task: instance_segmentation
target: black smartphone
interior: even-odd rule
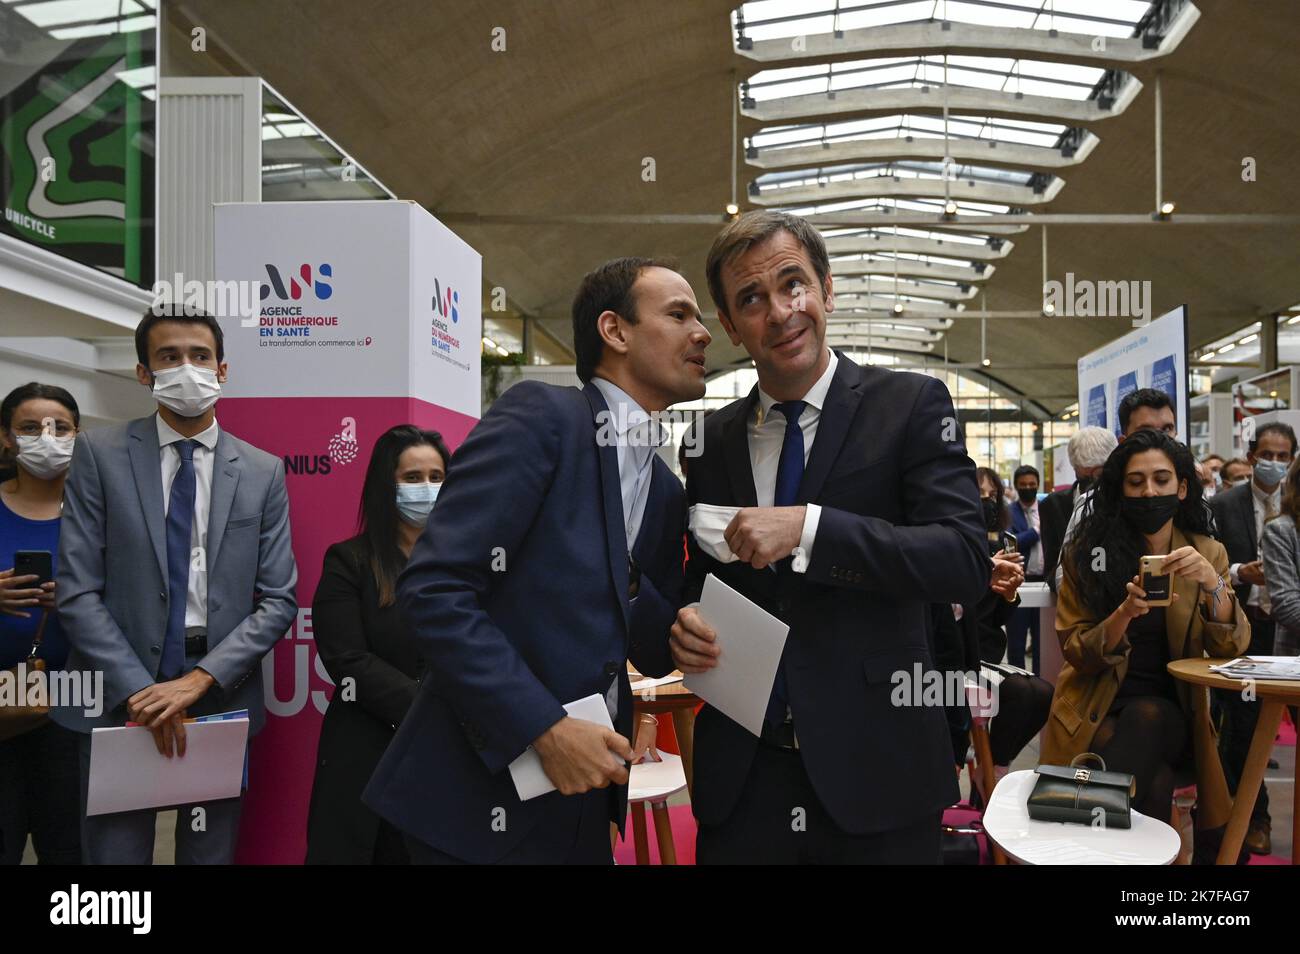
[[[1145,555],[1140,558],[1141,586],[1146,594],[1146,602],[1152,606],[1167,606],[1172,603],[1171,588],[1171,575],[1162,572],[1165,556],[1161,555],[1154,556]]]
[[[52,561],[52,555],[51,551],[35,550],[21,550],[15,552],[14,565],[14,576],[19,577],[34,574],[38,575],[38,580],[33,583],[30,588],[35,588],[53,580]]]

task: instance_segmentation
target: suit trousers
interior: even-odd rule
[[[697,864],[941,864],[941,812],[927,812],[905,827],[883,832],[858,835],[843,832],[826,813],[814,791],[798,752],[759,743],[743,791],[730,816],[720,825],[700,825],[697,840]]]
[[[582,799],[582,809],[576,825],[567,824],[558,826],[541,823],[513,849],[500,859],[499,864],[544,864],[611,865],[613,861],[610,836],[611,802],[614,796],[614,789],[596,789],[579,796],[566,796]],[[407,834],[406,843],[412,865],[461,865],[467,862],[437,849]]]
[[[157,810],[149,809],[92,816],[86,816],[92,733],[79,733],[78,750],[80,766],[80,798],[82,859],[84,864],[114,864],[149,865],[153,860]],[[241,797],[177,807],[175,835],[175,864],[232,864],[234,859],[242,801]]]

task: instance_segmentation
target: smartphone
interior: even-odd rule
[[[1003,536],[1005,553],[1011,554],[1018,552],[1017,541],[1015,535],[1009,532],[1004,532]]]
[[[1152,606],[1169,606],[1172,600],[1171,576],[1163,572],[1163,563],[1166,556],[1142,556],[1140,560],[1141,586],[1146,593],[1146,602]]]
[[[15,552],[14,565],[14,576],[19,577],[34,574],[38,575],[38,580],[31,584],[31,588],[35,588],[53,580],[52,561],[52,551],[22,550]]]

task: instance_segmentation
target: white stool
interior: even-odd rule
[[[669,797],[685,789],[687,784],[681,757],[672,753],[660,751],[661,762],[648,761],[630,766],[628,802],[631,811],[637,864],[650,864],[644,807],[649,802],[652,811],[661,864],[673,865],[677,863],[667,803]]]
[[[1011,858],[1020,863],[1038,865],[1169,865],[1177,857],[1181,844],[1179,834],[1166,823],[1131,811],[1132,825],[1131,829],[1095,828],[1087,825],[1033,820],[1027,814],[1027,800],[1038,777],[1036,772],[1028,770],[1010,773],[998,782],[983,817],[985,832]]]

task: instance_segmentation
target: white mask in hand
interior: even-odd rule
[[[71,461],[75,442],[75,436],[59,437],[46,432],[36,436],[16,436],[18,462],[24,469],[35,477],[46,480],[54,479],[66,471]]]
[[[689,509],[689,529],[703,551],[721,563],[735,562],[739,558],[730,549],[724,537],[724,532],[740,508],[705,504],[696,504]]]
[[[154,372],[153,394],[158,403],[184,417],[199,417],[215,404],[219,397],[221,388],[214,370],[187,364]]]

